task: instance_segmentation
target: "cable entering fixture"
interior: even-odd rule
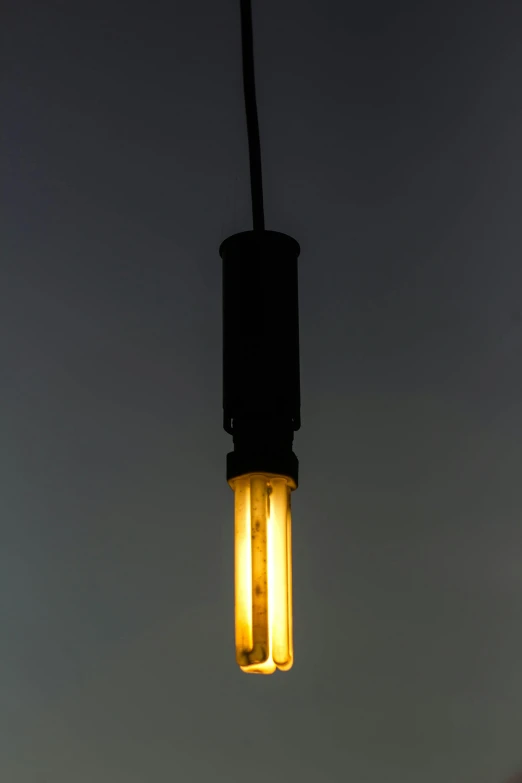
[[[265,229],[263,198],[261,154],[258,118],[256,99],[254,62],[252,18],[251,0],[240,0],[241,22],[242,54],[243,82],[249,153],[250,177],[253,224],[254,231],[261,232]]]

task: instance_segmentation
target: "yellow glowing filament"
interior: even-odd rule
[[[269,474],[249,474],[229,481],[235,493],[235,626],[237,662],[244,672],[270,674],[277,669],[289,670],[293,663],[292,607],[291,524],[290,494],[295,485],[289,478]]]

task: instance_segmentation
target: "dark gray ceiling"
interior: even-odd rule
[[[253,2],[268,227],[293,234],[300,242],[303,427],[296,440],[302,483],[294,498],[295,668],[287,675],[248,677],[236,670],[233,651],[232,496],[223,476],[229,439],[221,429],[220,240],[250,226],[237,2],[12,2],[3,16],[1,373],[0,778],[8,783],[240,783],[342,783],[502,783],[522,762],[522,585],[521,156],[522,5],[508,2]]]

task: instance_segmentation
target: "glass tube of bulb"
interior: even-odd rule
[[[235,618],[236,660],[242,671],[249,673],[272,674],[276,669],[289,670],[293,663],[291,517],[290,493],[296,485],[287,477],[264,473],[255,473],[232,479],[230,484],[235,494]]]

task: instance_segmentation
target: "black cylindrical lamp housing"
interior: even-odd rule
[[[299,324],[298,315],[298,268],[299,244],[291,237],[275,231],[249,231],[234,235],[224,240],[219,249],[223,264],[223,387],[224,429],[233,436],[234,450],[227,455],[227,480],[250,473],[261,472],[287,476],[298,485],[298,460],[292,449],[293,434],[300,426]]]

